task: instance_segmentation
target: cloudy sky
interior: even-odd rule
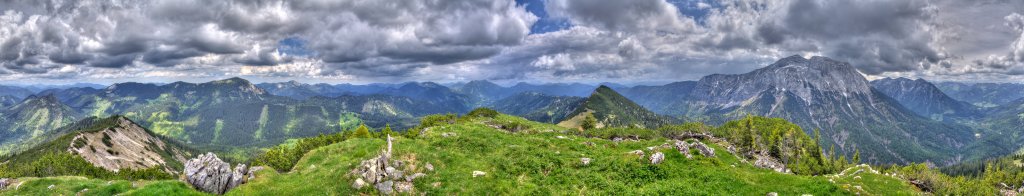
[[[501,82],[583,82],[658,83],[696,79],[712,73],[743,73],[766,65],[779,58],[794,55],[825,56],[851,63],[870,78],[898,76],[948,81],[1021,82],[1024,75],[1024,0],[599,0],[325,0],[265,1],[122,0],[110,1],[78,0],[54,0],[42,1],[0,0],[0,83],[79,83],[202,81],[238,76],[259,82],[296,80],[304,82],[350,83],[421,81],[448,82],[485,79]]]

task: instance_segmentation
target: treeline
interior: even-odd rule
[[[95,166],[78,156],[67,152],[44,152],[39,158],[27,163],[7,164],[0,166],[0,177],[8,178],[23,177],[71,176],[82,176],[92,178],[115,180],[146,180],[172,179],[176,178],[159,167],[137,170],[124,169],[117,172],[109,171],[103,168]]]
[[[813,137],[809,136],[797,125],[780,118],[772,118],[749,116],[742,119],[731,121],[717,128],[711,129],[711,133],[717,137],[724,138],[734,145],[739,153],[746,155],[765,154],[777,158],[796,174],[816,175],[836,173],[852,164],[843,156],[838,156],[831,147],[828,153],[824,153],[820,146],[821,138],[819,131],[815,128]],[[853,163],[859,162],[859,152],[854,154]]]
[[[715,127],[696,122],[682,124],[666,125],[655,130],[632,127],[618,127],[592,128],[582,131],[579,135],[608,139],[620,138],[625,139],[643,139],[666,138],[682,139],[696,135],[708,135],[723,139],[734,145],[737,154],[751,158],[757,155],[769,156],[778,159],[795,174],[816,175],[835,173],[859,161],[857,152],[851,162],[845,157],[835,153],[833,147],[826,153],[819,145],[821,137],[816,129],[813,137],[809,136],[797,125],[780,118],[771,118],[750,116],[742,119],[730,121],[719,127]]]
[[[936,169],[923,163],[900,166],[893,165],[885,167],[883,171],[897,174],[923,190],[940,195],[998,195],[1000,189],[1011,190],[1016,190],[1024,187],[1024,170],[1021,166],[1021,161],[1024,160],[1024,155],[1017,154],[1005,157],[987,160],[968,162]]]

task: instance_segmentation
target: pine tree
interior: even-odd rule
[[[365,125],[366,124],[360,124],[360,126],[356,129],[354,134],[353,137],[360,138],[367,138],[371,137],[369,130]]]
[[[591,129],[596,128],[597,122],[597,120],[593,113],[588,113],[584,119],[581,123],[581,127],[583,130],[587,130]]]
[[[856,163],[860,163],[860,156],[859,149],[856,149],[854,154],[853,157],[853,163],[858,164]]]

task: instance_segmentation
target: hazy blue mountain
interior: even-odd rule
[[[585,97],[590,95],[591,93],[597,86],[577,83],[568,84],[562,83],[533,84],[522,82],[508,88],[514,93],[529,92],[536,92],[548,95],[559,96],[572,96]]]
[[[32,146],[30,141],[34,141],[38,138],[42,137],[49,136],[53,130],[77,121],[81,116],[71,108],[63,104],[55,97],[51,95],[45,96],[31,96],[20,102],[7,108],[0,110],[0,130],[5,130],[0,132],[0,155],[8,154],[22,150]]]
[[[342,89],[332,85],[326,84],[310,84],[300,83],[296,81],[288,81],[290,82],[272,83],[265,83],[257,84],[257,86],[265,90],[269,93],[274,95],[288,97],[301,100],[316,96],[334,97],[346,94],[347,92]]]
[[[938,82],[935,86],[954,99],[971,103],[977,106],[984,107],[993,107],[1007,104],[1018,99],[1024,98],[1024,84],[1012,83],[972,83],[950,82]]]
[[[490,105],[497,101],[513,95],[514,92],[505,87],[496,84],[485,80],[474,80],[454,88],[459,93],[464,94],[469,97],[471,102],[470,104],[476,106],[481,106]]]
[[[689,95],[686,109],[674,114],[715,122],[755,115],[783,118],[802,126],[808,133],[820,128],[823,146],[835,145],[838,151],[851,155],[854,148],[860,149],[864,160],[877,163],[900,163],[930,161],[941,164],[953,163],[959,148],[973,141],[972,132],[969,128],[937,122],[918,115],[902,106],[895,100],[873,88],[865,78],[850,64],[822,57],[804,58],[797,55],[780,60],[768,66],[745,74],[729,75],[716,74],[703,77]]]
[[[685,105],[685,99],[697,84],[697,81],[681,81],[659,86],[641,86],[613,88],[629,99],[647,108],[656,113],[663,114],[673,113],[673,110],[680,110],[685,108],[678,108]]]
[[[893,98],[907,108],[922,116],[931,118],[939,121],[957,119],[972,119],[981,116],[982,112],[975,106],[969,103],[956,100],[948,96],[929,82],[922,79],[913,80],[905,78],[886,78],[872,81],[871,82],[872,87]]]
[[[23,87],[39,94],[44,91],[54,89],[58,89],[81,88],[87,88],[100,89],[106,87],[105,85],[96,84],[90,83],[73,83],[75,84],[53,85],[49,85],[39,84],[23,86]]]
[[[523,117],[534,121],[550,123],[557,123],[569,118],[572,113],[581,105],[585,98],[581,97],[563,96],[555,96],[547,95],[535,92],[524,92],[503,99],[495,102],[490,107],[500,112]]]
[[[8,86],[0,85],[0,96],[9,96],[19,100],[27,97],[34,94],[36,93],[31,90],[26,88],[15,86]]]

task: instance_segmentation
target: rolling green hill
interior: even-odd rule
[[[475,194],[580,195],[650,194],[700,195],[729,193],[743,195],[762,195],[773,191],[783,195],[813,194],[817,195],[890,194],[919,194],[907,183],[881,174],[865,173],[858,175],[810,176],[786,174],[756,167],[733,154],[720,143],[704,140],[717,153],[713,158],[697,155],[691,160],[674,149],[666,148],[646,149],[663,145],[667,142],[665,137],[619,142],[604,139],[583,137],[570,130],[549,124],[531,122],[519,117],[500,115],[494,118],[481,117],[459,118],[456,123],[430,126],[418,137],[397,137],[393,143],[393,159],[401,160],[406,167],[406,174],[419,172],[426,174],[413,182],[415,194]],[[371,186],[356,190],[352,185],[356,177],[349,174],[362,162],[378,155],[387,146],[385,140],[378,138],[351,138],[345,141],[314,150],[306,154],[291,171],[284,173],[268,170],[261,172],[256,179],[231,191],[226,195],[264,195],[297,194],[313,195],[326,193],[346,195],[378,193]],[[652,164],[648,157],[631,154],[633,150],[642,150],[648,155],[658,152],[664,153],[666,159],[659,164]],[[518,124],[521,128],[514,132],[494,127],[511,127],[506,124]],[[487,173],[474,178],[474,170]],[[589,164],[582,163],[582,158],[590,158]],[[425,169],[429,163],[434,170]]]
[[[656,128],[668,122],[668,119],[652,112],[637,104],[606,86],[599,87],[570,114],[569,117],[558,124],[567,127],[579,127],[584,119],[589,115],[593,115],[597,119],[598,125],[595,127],[637,127]]]

